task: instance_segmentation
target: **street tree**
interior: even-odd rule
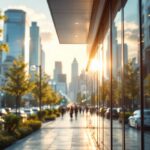
[[[109,102],[110,98],[109,99],[110,95],[110,81],[108,79],[104,79],[102,84],[100,88],[100,90],[102,94],[101,93],[102,97],[102,103],[108,104],[109,106]]]
[[[144,82],[144,94],[146,97],[150,97],[150,74],[148,74],[145,79]]]
[[[83,102],[86,98],[86,95],[81,93],[82,92],[78,92],[77,95],[77,102],[80,104],[82,104],[82,100]]]
[[[112,93],[113,105],[116,106],[120,105],[121,104],[122,94],[122,81],[117,79],[113,77],[112,84]]]
[[[129,63],[124,66],[124,81],[125,97],[131,101],[132,109],[132,110],[134,109],[135,101],[136,100],[138,99],[139,89],[139,68],[137,67],[136,66],[134,62],[135,61],[130,61]]]
[[[51,96],[49,100],[49,103],[53,105],[56,104],[60,103],[60,101],[62,98],[60,94],[53,90],[52,91]]]
[[[0,52],[4,52],[2,51],[7,52],[9,51],[9,47],[8,47],[7,43],[0,43]],[[7,20],[7,17],[1,14],[3,13],[0,11],[0,22]],[[0,27],[0,38],[2,35],[3,31]]]
[[[17,58],[19,59],[14,60],[11,67],[9,69],[6,73],[5,75],[6,77],[6,83],[2,88],[3,91],[11,95],[16,97],[16,112],[17,114],[17,109],[20,108],[21,97],[24,95],[28,94],[33,88],[34,86],[32,82],[30,82],[30,79],[26,72],[26,68],[27,64],[25,64],[23,60],[21,58]]]
[[[32,91],[33,97],[36,99],[39,104],[40,104],[40,99],[42,104],[46,104],[50,103],[50,102],[52,95],[52,89],[48,82],[49,80],[49,79],[48,75],[44,74],[41,78],[40,76],[36,74],[33,83],[34,81],[34,85],[35,85]]]

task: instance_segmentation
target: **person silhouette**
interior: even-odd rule
[[[74,112],[75,110],[75,118],[77,119],[78,112],[78,108],[75,104]]]
[[[70,108],[70,117],[72,121],[73,116],[73,112],[74,110],[72,105]]]

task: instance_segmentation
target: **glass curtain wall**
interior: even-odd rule
[[[123,86],[122,79],[122,73],[123,59],[122,39],[122,10],[119,10],[115,16],[115,17],[112,22],[112,44],[112,135],[113,133],[112,137],[113,141],[112,142],[113,149],[117,150],[119,149],[121,150],[123,146],[123,135],[124,135],[123,131],[124,127],[123,122],[124,124],[123,117],[123,99],[122,90],[123,92],[122,84]],[[120,6],[121,4],[121,0],[119,4]],[[127,50],[125,50],[126,52],[127,54]],[[113,17],[113,14],[112,15]]]
[[[141,38],[142,48],[142,52],[143,68],[143,80],[144,86],[143,84],[144,90],[144,99],[143,103],[144,111],[144,145],[145,150],[146,150],[150,149],[149,144],[150,146],[150,142],[149,138],[150,134],[148,128],[146,128],[150,126],[150,1],[148,0],[142,0],[141,5],[141,28],[142,34]]]
[[[92,73],[93,89],[93,94],[94,92],[92,103],[96,113],[92,118],[94,126],[92,130],[95,136],[96,141],[99,148],[103,150],[123,150],[149,150],[150,140],[149,142],[150,133],[148,129],[150,128],[150,0],[120,0],[118,3],[118,8],[114,14],[114,10],[109,7],[110,11],[109,22],[107,25],[107,32],[99,34],[105,34],[103,41],[98,43],[97,52],[94,59],[98,60],[98,65],[96,73]],[[113,5],[111,0],[109,6]]]
[[[138,113],[140,116],[140,111],[139,111],[141,107],[140,102],[140,66],[139,57],[140,47],[139,40],[140,42],[139,36],[140,38],[139,31],[139,0],[131,0],[133,1],[128,0],[123,9],[124,15],[124,19],[123,17],[124,23],[124,48],[124,52],[127,51],[127,54],[124,53],[125,64],[124,65],[124,84],[125,108],[127,113],[131,114],[128,121],[129,127],[128,125],[125,129],[125,141],[126,149],[139,149],[141,145],[140,138],[141,134],[139,129],[139,131],[132,129],[134,128],[138,128],[138,125],[139,127],[137,116],[138,118]]]

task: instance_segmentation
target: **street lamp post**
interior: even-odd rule
[[[0,92],[0,108],[2,108],[2,98],[4,94],[2,93],[4,92]]]
[[[42,82],[42,69],[41,65],[32,65],[31,68],[32,71],[35,71],[37,66],[38,69],[39,67],[39,107],[41,113],[42,107],[42,91],[41,93],[42,89],[42,84],[41,86]]]
[[[40,64],[39,66],[39,105],[40,111],[41,113],[42,100],[42,95],[41,91],[42,89],[41,85],[42,81],[42,69]]]

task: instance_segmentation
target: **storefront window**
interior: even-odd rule
[[[122,112],[123,114],[123,110],[122,91],[122,66],[123,62],[122,53],[122,40],[121,38],[122,34],[121,9],[116,15],[114,20],[112,24],[112,90],[112,116],[113,124],[112,128],[113,132],[113,149],[122,149],[123,145],[123,140],[122,142],[123,136],[122,132],[123,130],[123,124],[122,126],[123,121]],[[125,50],[126,52],[126,49]]]
[[[124,87],[125,93],[124,91],[125,101],[125,106],[126,112],[129,116],[128,123],[130,124],[126,126],[125,131],[125,143],[126,149],[139,149],[140,145],[140,131],[133,129],[138,127],[137,119],[136,121],[135,111],[140,111],[140,95],[139,97],[140,89],[140,78],[139,69],[140,71],[139,52],[140,48],[139,41],[139,1],[137,0],[128,0],[124,8],[124,42],[125,46],[124,47],[124,52],[126,49],[127,53],[128,54],[124,55],[125,62],[124,69]]]
[[[150,120],[150,1],[148,0],[142,0],[142,10],[141,15],[145,16],[144,17],[144,22],[142,22],[142,26],[141,24],[143,30],[142,31],[142,44],[143,62],[143,67],[144,73],[143,71],[143,76],[144,82],[143,80],[144,86],[144,146],[145,148],[143,149],[148,150],[149,148],[149,139],[147,138],[149,135],[149,130],[148,132],[147,128],[150,127],[150,122],[147,120]]]

